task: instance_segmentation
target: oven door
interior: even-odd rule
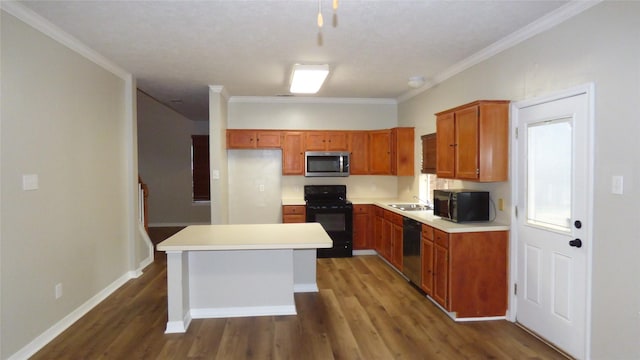
[[[353,248],[352,243],[353,224],[352,219],[352,207],[343,205],[339,206],[321,206],[307,205],[306,210],[306,222],[315,222],[320,223],[333,241],[333,247],[326,249],[318,249],[318,257],[351,257]]]

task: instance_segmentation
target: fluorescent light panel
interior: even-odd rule
[[[318,92],[329,73],[329,67],[327,64],[321,65],[307,65],[295,64],[293,68],[290,90],[291,93],[296,93],[313,94]]]

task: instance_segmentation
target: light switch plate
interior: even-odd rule
[[[215,180],[221,179],[220,178],[220,172],[221,171],[213,169],[215,170],[211,170],[211,178]]]
[[[611,190],[612,194],[623,194],[623,176],[615,175],[613,176],[612,177],[612,188]]]
[[[36,174],[24,174],[22,180],[23,190],[28,191],[32,190],[36,190],[39,188],[38,179],[38,175]]]

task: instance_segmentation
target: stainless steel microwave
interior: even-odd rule
[[[433,190],[434,197],[433,202],[434,206],[434,215],[450,221],[461,223],[464,222],[472,222],[489,221],[489,215],[490,199],[488,191],[483,191],[460,189],[451,189],[447,190]]]
[[[307,151],[305,154],[305,176],[310,177],[344,177],[349,176],[349,152],[334,152],[312,151]]]

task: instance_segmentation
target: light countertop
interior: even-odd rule
[[[500,231],[508,231],[510,228],[508,224],[493,222],[457,223],[442,219],[433,215],[433,210],[425,211],[403,211],[387,205],[395,203],[412,203],[415,201],[404,201],[396,199],[351,198],[348,199],[355,205],[370,204],[379,206],[386,210],[394,212],[408,218],[416,220],[422,223],[433,227],[448,233],[477,232]],[[282,199],[282,205],[305,205],[304,199],[291,199]]]
[[[233,250],[258,250],[330,248],[333,244],[332,240],[319,223],[295,223],[293,224],[244,224],[222,225],[193,225],[185,228],[157,245],[158,251]]]

